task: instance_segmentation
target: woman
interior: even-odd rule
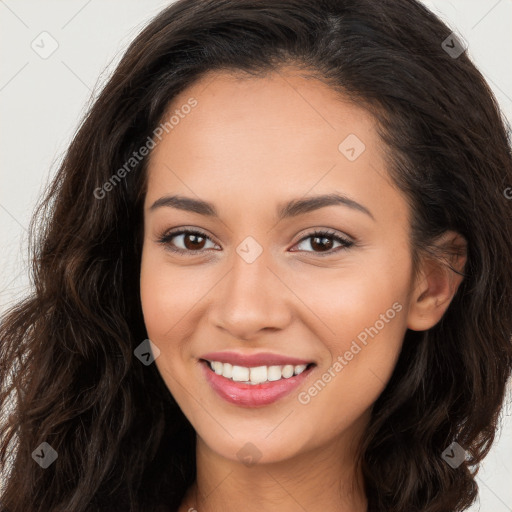
[[[180,0],[159,14],[134,41],[81,126],[32,226],[40,229],[34,244],[34,294],[11,310],[1,326],[2,406],[15,396],[15,412],[3,420],[1,459],[5,465],[13,441],[18,445],[1,499],[0,511],[250,511],[453,511],[466,509],[478,495],[473,473],[491,446],[512,362],[512,225],[506,191],[512,180],[512,157],[504,123],[491,91],[448,28],[422,5],[411,0],[240,1]]]

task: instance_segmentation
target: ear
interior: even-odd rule
[[[407,327],[412,330],[419,331],[427,330],[438,323],[446,311],[463,279],[457,272],[463,273],[467,258],[467,242],[463,236],[453,231],[446,231],[435,243],[435,251],[439,254],[438,258],[429,255],[422,257],[414,283],[413,290],[410,298]]]

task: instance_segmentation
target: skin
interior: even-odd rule
[[[165,382],[197,433],[197,480],[188,491],[179,511],[276,511],[365,511],[367,504],[361,473],[355,464],[356,447],[368,423],[371,407],[383,390],[394,368],[406,329],[427,330],[441,319],[461,280],[434,261],[424,260],[417,274],[413,273],[410,242],[410,211],[404,195],[391,184],[373,116],[317,80],[304,78],[294,68],[284,68],[266,77],[243,79],[227,72],[211,72],[172,100],[171,112],[193,97],[199,102],[154,148],[150,158],[144,212],[144,241],[141,268],[141,299],[148,336],[161,352],[155,362]],[[224,402],[209,386],[200,370],[199,358],[207,352],[226,350],[244,353],[272,352],[315,361],[316,366],[300,389],[270,405],[252,409]],[[306,404],[299,403],[298,394],[307,390],[349,349],[353,340],[397,303],[402,309]],[[277,222],[276,209],[286,201],[335,192],[346,195],[369,210],[372,216],[344,205],[332,205]],[[166,206],[149,210],[154,201],[171,193],[212,202],[220,214],[218,219]],[[168,230],[179,227],[202,230],[209,237],[197,250],[188,237],[179,234],[166,244],[189,250],[188,254],[173,254],[157,239]],[[331,237],[332,248],[316,245],[310,235],[317,229],[329,229],[356,243],[339,251],[340,243]],[[351,133],[365,144],[365,150],[352,162],[337,147]],[[250,264],[235,249],[250,235],[264,251]],[[250,441],[261,455],[254,465],[245,466],[236,454]],[[448,231],[446,240],[457,237]],[[463,257],[453,263],[463,266]]]

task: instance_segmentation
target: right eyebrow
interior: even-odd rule
[[[345,206],[363,213],[375,220],[373,214],[364,206],[345,195],[336,193],[291,200],[284,204],[279,205],[277,217],[280,220],[301,215],[322,208],[335,205]],[[170,207],[207,216],[219,218],[218,212],[215,206],[211,203],[203,200],[177,195],[162,196],[154,202],[149,209],[151,211],[161,207]]]
[[[207,216],[219,217],[218,213],[214,205],[206,201],[186,197],[177,195],[172,195],[170,196],[164,196],[156,200],[149,209],[151,211],[161,207],[169,207],[192,212]]]

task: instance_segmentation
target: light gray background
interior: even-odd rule
[[[0,52],[2,65],[0,71],[0,232],[2,263],[0,270],[0,313],[26,293],[29,285],[27,269],[27,227],[37,198],[50,177],[55,171],[91,99],[112,71],[129,43],[149,20],[170,2],[161,0],[31,0],[0,0]],[[508,119],[512,117],[512,0],[425,0],[426,4],[468,42],[468,53],[487,79]],[[512,512],[511,460],[512,450],[512,407],[509,402],[504,411],[500,437],[482,466],[477,480],[481,491],[480,503],[471,508],[471,512]],[[31,44],[42,46],[40,33],[47,31],[60,45],[50,57],[43,59],[32,49]],[[44,44],[47,50],[51,41],[47,38]]]

